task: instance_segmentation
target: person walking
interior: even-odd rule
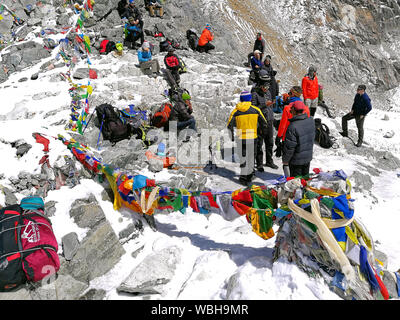
[[[240,175],[239,182],[244,185],[248,186],[251,182],[254,176],[255,171],[254,168],[258,135],[259,129],[264,135],[266,131],[268,123],[260,109],[252,105],[251,101],[252,97],[251,93],[247,91],[243,91],[240,96],[240,101],[232,112],[229,117],[227,127],[231,131],[233,136],[234,127],[237,127],[238,141],[238,150],[241,148]]]
[[[301,101],[295,101],[291,107],[292,118],[288,119],[290,123],[287,129],[286,134],[285,142],[283,145],[283,151],[282,160],[284,172],[286,177],[288,176],[288,170],[291,177],[302,176],[309,174],[310,168],[310,163],[313,157],[313,150],[315,135],[315,125],[313,117],[309,117],[305,112],[305,104]]]
[[[318,105],[319,88],[318,83],[317,71],[316,67],[312,66],[310,66],[308,70],[308,73],[303,77],[302,82],[302,87],[304,102],[304,104],[308,106],[309,107],[311,116],[314,116],[315,113]]]
[[[369,97],[366,92],[366,86],[362,84],[358,86],[356,95],[355,96],[351,111],[342,117],[342,132],[339,133],[344,137],[348,137],[348,121],[354,119],[355,119],[358,131],[358,141],[356,145],[357,147],[361,147],[364,137],[364,123],[366,115],[370,112],[372,108],[371,101]]]

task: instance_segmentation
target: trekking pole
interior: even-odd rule
[[[97,145],[97,150],[100,150],[99,145],[100,137],[102,130],[102,128],[104,120],[105,115],[103,115],[103,119],[101,124],[98,138]]]
[[[86,124],[85,128],[83,129],[82,133],[83,135],[85,131],[93,116],[94,112],[93,112],[90,117],[87,123]]]

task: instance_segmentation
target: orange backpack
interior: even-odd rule
[[[168,103],[164,103],[154,114],[151,118],[151,125],[158,128],[164,127],[167,122],[168,122],[171,112],[172,108],[172,104]]]

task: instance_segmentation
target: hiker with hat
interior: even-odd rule
[[[251,58],[251,67],[253,71],[258,72],[262,67],[261,52],[259,50],[255,50],[252,57]]]
[[[291,109],[294,103],[298,101],[302,103],[301,97],[302,93],[302,89],[298,86],[293,86],[290,90],[288,94],[290,98],[289,99],[289,104],[285,106],[282,112],[282,116],[279,125],[277,135],[275,139],[275,144],[277,148],[276,150],[276,156],[280,158],[285,138],[287,129],[290,123],[289,121],[293,115]],[[305,104],[304,112],[310,118],[310,112],[309,108]]]
[[[133,19],[131,23],[136,26],[141,30],[143,35],[143,29],[144,23],[142,17],[142,15],[138,7],[136,7],[135,2],[138,0],[128,0],[129,3],[128,6],[123,14],[123,17],[127,18],[129,20],[131,16]],[[141,45],[143,43],[144,39],[141,41]]]
[[[273,69],[271,62],[272,57],[270,56],[272,55],[266,55],[266,56],[262,65],[262,69],[268,72],[269,75],[271,79],[271,84],[269,90],[270,90],[272,99],[275,100],[278,95],[279,97],[279,86],[278,82],[275,77],[277,73],[277,71]]]
[[[180,82],[180,77],[179,70],[181,67],[180,59],[179,58],[175,53],[174,54],[175,50],[170,44],[167,49],[167,53],[164,58],[164,63],[166,67],[171,73],[177,85],[179,86]]]
[[[196,122],[194,116],[192,115],[193,111],[190,94],[186,90],[178,96],[180,97],[171,101],[173,106],[169,117],[169,121],[177,121],[177,128],[178,132],[184,129],[188,128],[193,130],[197,133]],[[188,137],[183,141],[187,142],[190,136],[186,136]],[[170,126],[167,124],[168,127],[166,129]]]
[[[214,39],[214,35],[211,30],[211,26],[210,24],[206,24],[206,26],[202,32],[201,36],[199,38],[196,50],[200,52],[204,52],[208,53],[211,50],[215,49],[215,46],[210,43]]]
[[[274,138],[273,139],[274,131],[273,124],[274,118],[273,107],[273,103],[269,89],[269,82],[265,81],[261,81],[252,91],[252,105],[258,107],[261,111],[267,121],[266,135],[259,131],[257,145],[256,162],[257,170],[264,173],[263,162],[263,144],[265,145],[265,149],[266,159],[265,166],[275,169],[279,167],[273,162],[272,155],[273,154]]]
[[[241,156],[240,165],[240,175],[239,182],[244,185],[248,186],[252,181],[255,172],[254,168],[258,139],[258,132],[262,132],[263,136],[266,132],[268,123],[260,109],[252,105],[251,98],[252,100],[252,94],[247,91],[243,91],[240,95],[240,102],[236,105],[234,110],[231,113],[229,117],[227,127],[231,131],[233,136],[234,126],[237,130],[238,140],[238,149],[242,151],[239,156]]]
[[[130,44],[129,45],[129,46],[132,50],[136,45],[136,41],[140,39],[142,45],[144,41],[144,34],[138,23],[134,23],[136,21],[134,17],[129,17],[127,22],[126,23],[124,28],[125,38],[125,42]]]
[[[161,0],[144,0],[144,3],[146,8],[149,12],[150,17],[156,17],[156,16],[155,12],[157,11],[158,12],[157,16],[162,19],[163,18],[164,10],[162,6]]]
[[[139,64],[140,68],[143,73],[143,74],[148,75],[151,77],[157,77],[157,75],[160,75],[160,67],[157,59],[152,59],[152,54],[150,48],[150,43],[147,41],[145,41],[142,46],[137,52]]]
[[[283,169],[286,177],[304,176],[309,174],[310,167],[310,163],[313,157],[313,149],[315,137],[315,126],[314,119],[306,114],[305,111],[306,105],[301,101],[296,101],[291,105],[290,110],[292,116],[289,120],[289,125],[286,132],[285,142],[283,145],[283,152],[282,157]]]
[[[360,148],[363,142],[364,134],[364,123],[366,115],[370,112],[372,108],[371,101],[369,97],[366,92],[366,86],[362,84],[357,87],[357,92],[355,96],[351,111],[342,117],[342,132],[339,133],[344,137],[348,137],[348,127],[347,122],[350,120],[355,119],[358,131],[358,141],[356,146]]]
[[[319,89],[318,85],[317,70],[315,66],[310,66],[308,70],[308,73],[303,77],[302,82],[302,87],[304,102],[309,108],[312,117],[315,114],[318,104]]]

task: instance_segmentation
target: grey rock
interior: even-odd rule
[[[6,187],[2,187],[2,190],[5,196],[5,205],[7,206],[19,203],[18,200],[12,191]]]
[[[101,289],[90,289],[78,298],[78,300],[102,300],[104,299],[106,295],[106,291],[105,291]]]
[[[103,221],[103,222],[90,231],[82,241],[78,250],[71,261],[66,261],[60,269],[60,273],[70,275],[76,279],[85,283],[105,274],[113,268],[115,264],[119,261],[122,255],[125,254],[125,250],[119,242],[115,233],[108,221]]]
[[[73,77],[75,79],[85,79],[89,78],[89,69],[87,68],[79,68],[74,72]],[[98,70],[94,68],[90,68],[93,70],[98,74],[99,74]]]
[[[66,275],[58,274],[56,279],[49,283],[45,284],[34,290],[31,294],[33,300],[74,300],[78,299],[83,292],[88,288],[88,284],[84,282],[74,279],[71,275]]]
[[[94,227],[105,219],[104,213],[102,209],[93,195],[92,195],[87,199],[80,199],[75,201],[72,205],[70,211],[70,215],[74,220],[77,225],[82,228],[92,228]]]
[[[143,230],[143,225],[140,219],[135,223],[131,223],[124,229],[119,232],[119,237],[120,241],[122,239],[128,238],[130,239],[138,237],[140,232]]]
[[[177,266],[181,262],[182,256],[182,249],[178,247],[174,246],[157,251],[153,254],[146,257],[117,288],[117,291],[138,294],[165,294],[164,289],[165,284],[169,283],[174,276]]]
[[[18,300],[32,300],[32,298],[30,294],[30,291],[24,286],[23,286],[18,289],[18,290],[10,292],[0,292],[0,299],[1,301]]]
[[[25,143],[19,146],[18,147],[16,152],[17,156],[22,156],[26,154],[32,147],[33,146],[27,143]]]
[[[45,212],[46,216],[51,217],[55,215],[56,210],[55,206],[57,202],[55,201],[49,201],[45,202]],[[38,181],[35,179],[32,180],[32,185],[36,186],[36,182],[34,181]]]
[[[79,248],[79,242],[77,234],[75,232],[71,232],[62,237],[62,242],[63,254],[66,260],[68,261],[72,260],[73,256],[75,255]]]

